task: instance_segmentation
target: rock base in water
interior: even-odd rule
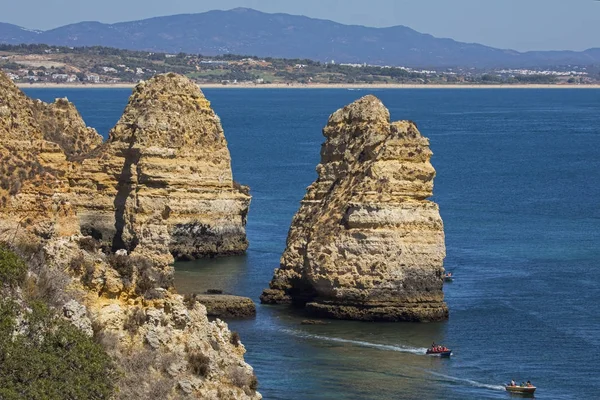
[[[252,318],[256,316],[256,307],[254,303],[250,298],[230,295],[210,294],[204,295],[195,295],[194,299],[205,306],[209,317],[216,317],[224,319],[235,319]]]
[[[319,320],[303,320],[301,323],[301,325],[326,325],[330,323],[325,321]]]
[[[328,303],[319,303],[313,302],[306,304],[306,311],[311,314],[323,318],[329,318],[350,320],[379,322],[398,322],[402,321],[411,322],[424,322],[444,320],[448,318],[448,308],[444,305],[440,307],[424,307],[419,305],[402,307],[381,305],[377,306],[355,305],[344,305]]]
[[[280,304],[292,304],[292,297],[287,294],[283,290],[271,289],[265,289],[261,295],[260,298],[262,304],[269,304],[273,305]]]
[[[448,317],[448,309],[444,302],[443,283],[445,249],[443,224],[437,204],[427,199],[433,195],[433,183],[436,172],[430,161],[432,154],[428,141],[411,121],[390,122],[390,113],[375,96],[366,96],[334,113],[323,131],[326,140],[321,149],[321,161],[317,168],[318,178],[309,188],[293,220],[288,234],[286,248],[268,288],[262,293],[261,302],[268,304],[292,304],[305,307],[311,314],[321,317],[370,321],[428,321],[443,320]]]

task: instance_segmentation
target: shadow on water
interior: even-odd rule
[[[179,293],[185,294],[192,293],[203,293],[210,289],[217,289],[229,294],[236,294],[236,288],[247,267],[247,256],[242,255],[240,256],[204,259],[176,263],[175,286]]]

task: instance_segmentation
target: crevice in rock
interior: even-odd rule
[[[123,237],[125,230],[130,222],[126,220],[132,217],[132,214],[127,212],[128,200],[131,195],[135,193],[137,185],[137,172],[135,176],[132,172],[132,168],[135,164],[136,168],[141,155],[139,149],[135,149],[131,146],[125,153],[125,161],[118,181],[117,192],[114,202],[115,212],[115,228],[116,232],[113,238],[112,249],[114,251],[121,249],[126,249],[130,252],[135,248],[137,239],[127,240]]]

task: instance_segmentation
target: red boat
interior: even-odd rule
[[[452,350],[447,348],[443,346],[435,346],[428,349],[427,349],[426,353],[427,355],[443,357],[450,357],[452,353]]]

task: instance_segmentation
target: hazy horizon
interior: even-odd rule
[[[276,0],[203,0],[200,5],[191,0],[173,0],[167,3],[159,0],[131,0],[126,3],[115,0],[104,0],[101,8],[83,4],[78,0],[60,0],[50,1],[32,0],[27,3],[16,3],[2,14],[1,21],[21,26],[28,29],[48,30],[64,25],[85,21],[97,21],[105,23],[123,22],[179,14],[200,13],[212,10],[227,10],[239,7],[246,7],[269,13],[285,13],[335,21],[339,23],[377,27],[404,25],[420,32],[443,38],[449,38],[462,42],[473,42],[504,49],[512,49],[520,51],[541,50],[570,50],[579,51],[600,46],[600,2],[592,0],[501,0],[456,0],[451,2],[444,0],[421,0],[417,3],[407,0],[372,0],[368,3],[361,0],[306,0],[302,2],[295,2]]]

